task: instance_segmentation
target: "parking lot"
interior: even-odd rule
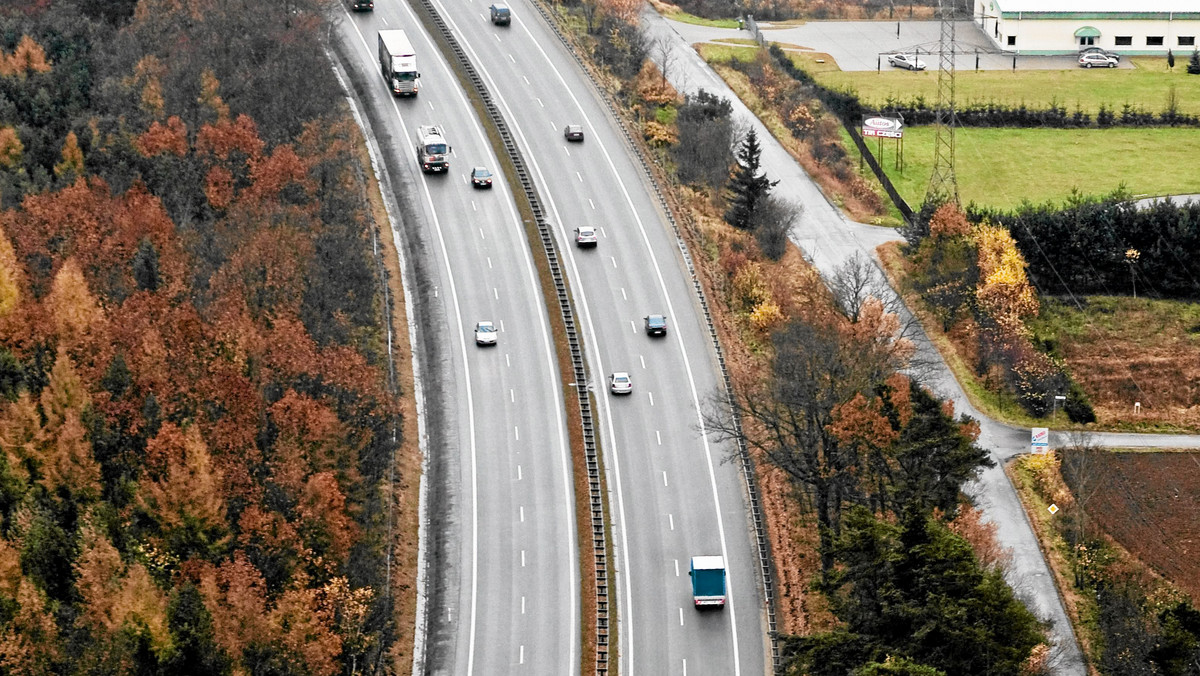
[[[889,68],[885,54],[897,52],[917,53],[930,69],[936,69],[940,24],[935,21],[813,21],[798,25],[772,25],[766,22],[758,24],[766,40],[801,47],[815,52],[829,54],[843,71],[864,71]],[[1032,56],[998,52],[994,45],[975,23],[963,20],[955,26],[957,49],[954,66],[959,70],[1010,70],[1014,68],[1021,70],[1056,70],[1079,67],[1076,55]],[[746,38],[750,35],[745,31],[715,28],[672,22],[676,30],[691,43],[733,38]],[[1127,59],[1119,67],[1132,68]]]

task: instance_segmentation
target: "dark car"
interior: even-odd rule
[[[348,4],[353,11],[369,11],[373,10],[373,0],[348,0]]]
[[[569,141],[577,141],[582,142],[584,139],[584,133],[582,125],[567,125],[564,129],[564,137]]]
[[[491,188],[493,180],[491,172],[484,167],[475,167],[472,172],[471,177],[473,187],[478,188]]]
[[[665,317],[659,314],[653,314],[645,317],[645,329],[648,336],[665,336],[667,332],[667,323]]]
[[[1113,58],[1119,63],[1121,58],[1121,54],[1117,52],[1106,50],[1100,47],[1092,46],[1080,50],[1079,55],[1081,58],[1084,54],[1097,53]]]
[[[496,3],[489,6],[491,21],[495,25],[509,25],[511,21],[511,10],[505,3]]]

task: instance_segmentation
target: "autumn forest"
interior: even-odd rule
[[[0,510],[0,674],[301,674],[374,673],[397,651],[392,592],[387,581],[389,465],[402,424],[389,380],[363,175],[334,77],[323,52],[318,8],[303,2],[234,3],[221,0],[45,0],[7,4],[0,12]]]

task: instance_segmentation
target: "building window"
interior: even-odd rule
[[[1015,46],[1016,44],[1016,36],[1014,35],[1011,35],[1007,36],[1007,45],[1010,46]]]
[[[1183,46],[1195,46],[1195,36],[1178,36],[1178,45]]]
[[[1094,37],[1087,37],[1081,36],[1079,39],[1080,46],[1094,46]]]
[[[1161,46],[1164,44],[1164,40],[1163,36],[1148,36],[1146,39],[1147,46]]]
[[[1132,36],[1115,36],[1115,46],[1132,46]]]

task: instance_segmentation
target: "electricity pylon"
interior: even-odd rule
[[[939,0],[938,7],[940,22],[938,84],[934,165],[925,199],[951,200],[957,204],[959,200],[955,166],[955,131],[956,121],[954,97],[955,87],[955,12],[950,0]]]

